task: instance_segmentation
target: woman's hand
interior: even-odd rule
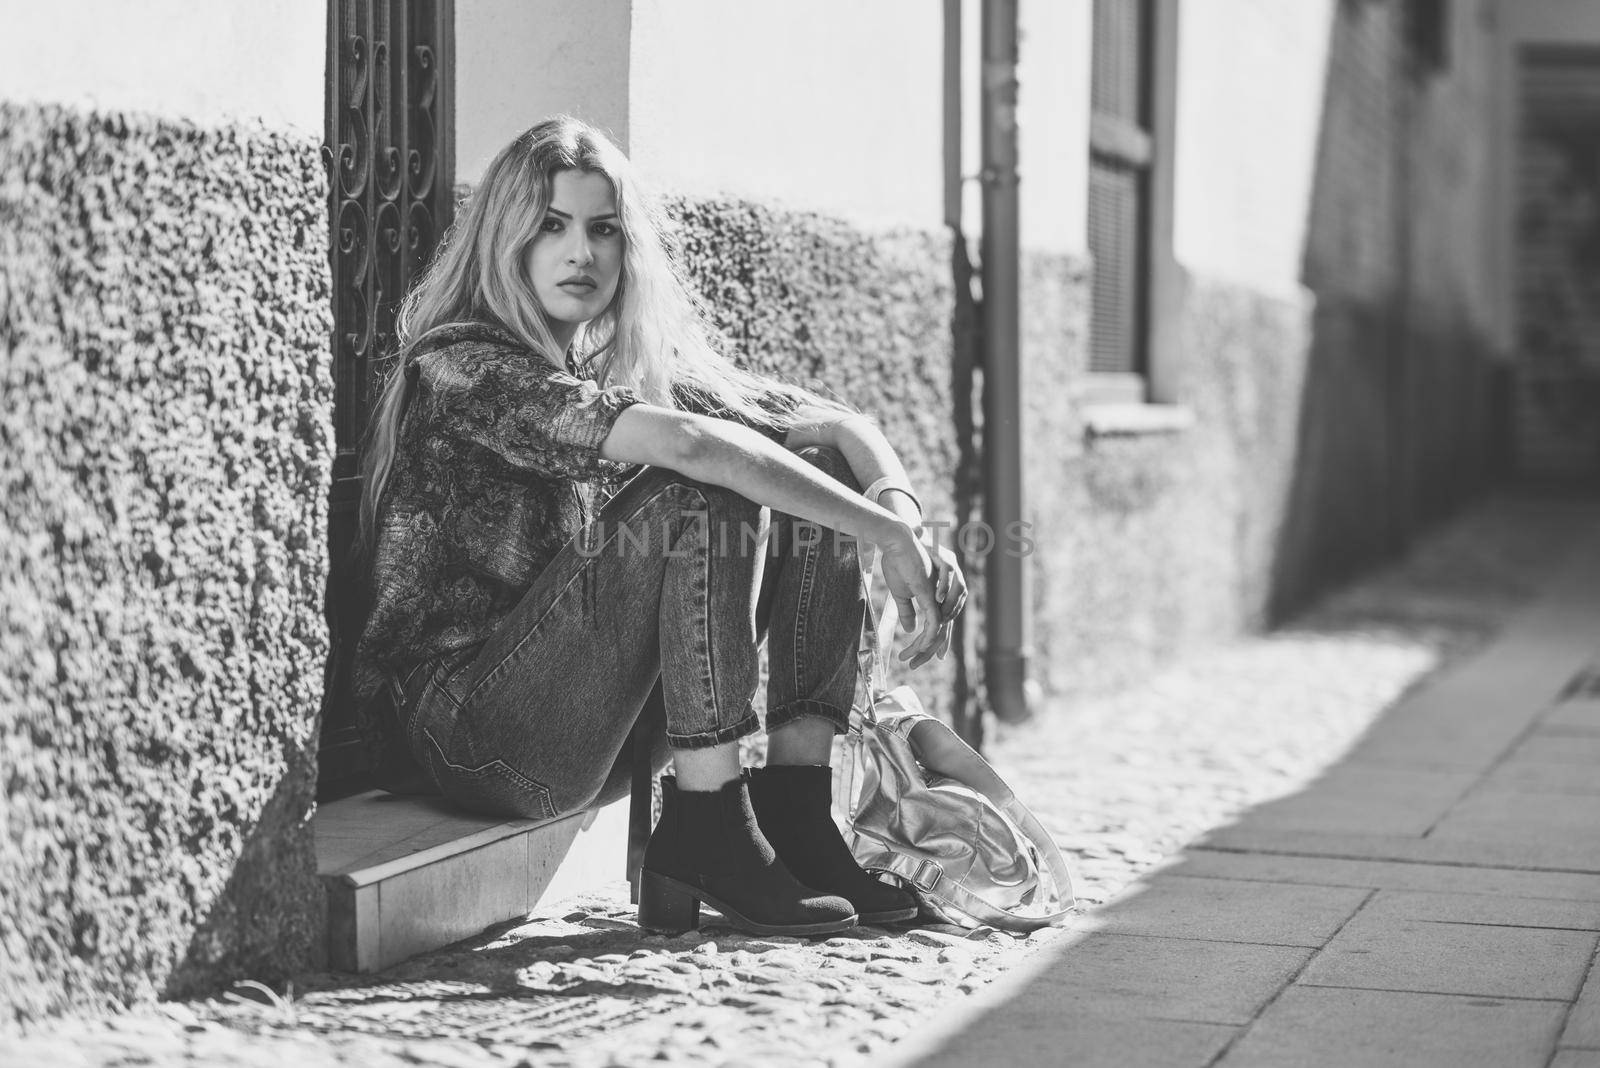
[[[931,552],[935,569],[936,598],[941,608],[941,623],[952,623],[963,611],[967,601],[969,589],[964,573],[961,569],[958,556],[952,548],[934,545]]]
[[[966,582],[953,551],[935,544],[926,544],[914,536],[907,527],[906,536],[880,543],[885,581],[897,605],[902,631],[918,630],[916,638],[898,657],[914,670],[935,656],[944,657],[948,652],[953,621],[964,608],[967,596]]]
[[[941,658],[947,656],[950,645],[954,621],[964,609],[968,594],[967,584],[954,551],[950,548],[933,544],[928,546],[933,568],[932,578],[935,586],[935,601],[938,606],[937,639],[933,649],[911,660],[910,667],[915,669],[934,656]]]
[[[878,542],[885,582],[898,609],[899,629],[903,631],[918,630],[917,637],[901,656],[929,654],[937,643],[938,635],[936,588],[933,579],[933,566],[927,550],[910,524],[899,523],[894,536]]]

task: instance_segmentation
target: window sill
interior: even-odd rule
[[[1192,427],[1195,421],[1192,410],[1182,405],[1136,403],[1091,403],[1081,407],[1086,437],[1092,439],[1110,437],[1139,437],[1182,433]]]

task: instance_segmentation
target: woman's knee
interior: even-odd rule
[[[858,492],[862,489],[842,451],[834,447],[826,445],[812,445],[799,450],[795,454],[847,486]]]
[[[628,489],[635,489],[646,498],[663,499],[682,513],[709,513],[715,517],[740,519],[753,518],[763,507],[731,489],[693,479],[668,469],[654,469],[640,478],[644,482],[636,487],[630,482]]]
[[[708,544],[714,547],[761,543],[770,515],[758,504],[732,490],[692,479],[667,469],[653,469],[633,479],[605,505],[597,517],[600,528],[620,539],[649,544],[658,536],[664,536],[669,547],[680,534],[704,525]]]
[[[732,489],[708,483],[690,482],[689,484],[704,502],[704,507],[714,519],[754,521],[762,511],[763,506]]]

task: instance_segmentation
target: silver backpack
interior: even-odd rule
[[[1061,924],[1076,906],[1071,874],[1062,852],[1036,817],[1020,802],[990,764],[941,721],[928,714],[908,685],[888,690],[883,662],[892,646],[897,610],[893,597],[886,597],[881,619],[874,620],[869,571],[864,574],[867,604],[862,655],[862,677],[868,681],[866,698],[853,712],[850,732],[844,737],[835,797],[855,859],[864,869],[889,873],[914,888],[927,910],[966,928],[984,924],[1010,931],[1026,931]]]

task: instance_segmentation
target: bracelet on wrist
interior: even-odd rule
[[[907,495],[916,506],[919,514],[923,511],[921,501],[910,487],[890,477],[886,476],[875,481],[864,490],[864,495],[875,504],[879,502],[881,494],[891,489],[897,490]]]

